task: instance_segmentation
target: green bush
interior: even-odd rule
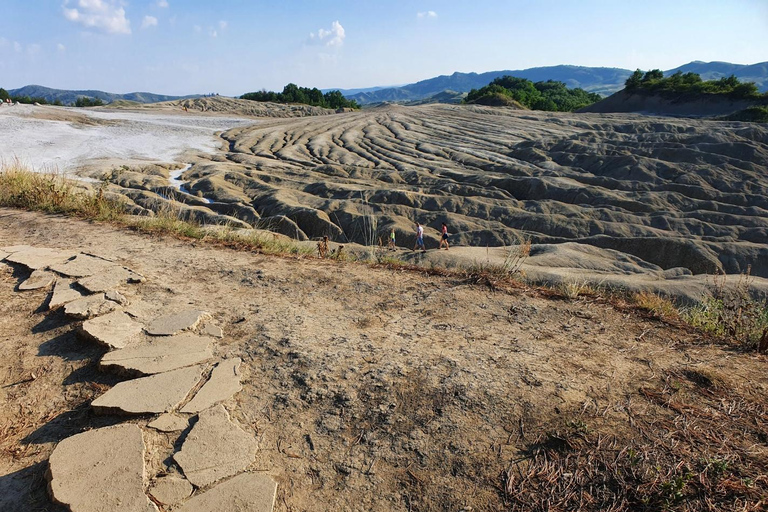
[[[724,120],[739,121],[751,122],[768,123],[768,106],[751,106],[746,109],[736,112],[723,118]]]
[[[591,104],[602,99],[600,95],[588,92],[580,88],[570,89],[562,82],[550,80],[535,83],[529,80],[510,76],[503,76],[492,81],[488,86],[470,91],[464,102],[489,105],[505,104],[502,98],[506,97],[511,101],[517,102],[524,107],[535,110],[554,111],[573,111]]]
[[[326,108],[336,109],[341,108],[348,108],[359,109],[360,107],[355,100],[347,100],[340,91],[336,90],[327,92],[324,94],[317,88],[311,88],[300,87],[292,83],[287,84],[281,93],[263,90],[258,92],[253,92],[244,94],[239,98],[248,100],[264,102],[285,103],[293,103],[304,104]]]
[[[644,73],[638,69],[626,80],[625,85],[626,91],[668,94],[699,94],[722,95],[735,99],[758,99],[768,96],[760,93],[758,87],[753,82],[741,82],[733,75],[715,80],[703,81],[698,73],[683,73],[679,71],[670,76],[665,78],[662,71],[657,69],[648,71]]]
[[[103,106],[104,104],[102,100],[98,98],[91,98],[83,96],[78,98],[77,99],[74,105],[76,107],[86,107]]]

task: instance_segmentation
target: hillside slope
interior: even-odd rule
[[[700,95],[693,97],[689,95],[663,95],[638,92],[630,92],[622,90],[598,102],[576,111],[583,113],[637,113],[663,115],[701,117],[711,117],[728,115],[745,109],[756,104],[756,100],[735,100],[724,96],[706,95]]]
[[[96,90],[69,90],[55,89],[37,85],[29,85],[17,89],[13,89],[8,91],[11,96],[19,96],[40,97],[44,98],[51,103],[58,101],[66,105],[74,103],[79,97],[84,97],[100,99],[105,103],[109,103],[116,100],[124,100],[133,101],[141,103],[151,103],[196,97],[196,95],[188,96],[174,96],[157,94],[146,92],[135,92],[123,94],[112,93]]]

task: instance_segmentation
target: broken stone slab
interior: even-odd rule
[[[8,246],[0,247],[0,251],[10,254],[17,252],[24,251],[24,250],[31,249],[32,247],[28,245],[15,245],[13,246]]]
[[[106,300],[104,293],[81,298],[68,303],[64,307],[65,314],[77,319],[88,319],[109,313],[118,309],[118,304],[112,301]]]
[[[221,479],[241,472],[255,460],[258,444],[254,437],[233,423],[223,406],[218,405],[200,413],[199,418],[188,434],[180,451],[173,455],[174,460],[179,464],[188,480],[198,487],[203,487]]]
[[[211,324],[206,324],[201,331],[201,334],[209,336],[220,339],[223,338],[223,330],[218,326]]]
[[[111,349],[122,349],[131,344],[137,341],[143,330],[143,326],[121,311],[115,311],[105,315],[85,321],[81,328],[81,333],[88,338],[106,346]]]
[[[41,248],[29,247],[13,253],[6,257],[5,261],[22,265],[32,270],[44,269],[51,266],[64,262],[72,257],[74,253],[70,251],[62,251],[46,248]]]
[[[191,401],[184,406],[180,411],[184,413],[197,413],[231,397],[242,389],[239,368],[241,364],[241,358],[235,358],[222,361],[214,368],[209,379],[198,392]]]
[[[80,279],[76,282],[86,290],[91,293],[106,292],[124,284],[131,283],[137,283],[146,281],[145,277],[124,267],[114,265],[105,270],[89,276]]]
[[[4,261],[11,253],[0,250],[0,262]]]
[[[142,343],[108,353],[104,355],[99,364],[101,369],[131,375],[139,374],[148,375],[161,373],[192,365],[198,364],[211,358],[213,354],[210,348],[211,339],[187,334],[182,334],[175,336]],[[125,313],[120,312],[126,321],[136,324],[141,331],[141,326],[132,320]],[[107,318],[105,316],[88,322],[94,322]]]
[[[185,418],[180,417],[170,413],[166,413],[161,415],[156,419],[148,424],[149,427],[162,432],[176,432],[184,430],[189,426],[189,421]]]
[[[73,512],[101,512],[109,510],[129,512],[157,512],[158,508],[149,500],[144,491],[145,476],[144,455],[145,448],[140,428],[132,423],[87,431],[61,441],[50,456],[48,474],[50,494],[55,502],[65,505]]]
[[[49,309],[54,309],[81,298],[84,297],[78,290],[72,287],[72,282],[64,279],[57,279],[53,289],[53,293],[49,302]]]
[[[50,287],[56,280],[56,275],[51,272],[43,270],[36,270],[31,273],[30,277],[19,285],[18,289],[21,291],[35,290]]]
[[[118,383],[111,389],[96,399],[91,404],[94,412],[102,414],[157,414],[171,411],[183,401],[201,378],[201,366],[194,366],[173,371]]]
[[[75,278],[81,278],[90,276],[121,267],[113,262],[100,258],[80,253],[70,260],[62,263],[58,263],[50,266],[50,269],[65,276]]]
[[[269,512],[273,510],[276,497],[277,484],[270,476],[250,473],[244,473],[218,485],[204,493],[195,496],[184,504],[181,508],[175,509],[179,512],[208,512],[212,511],[221,512]]]
[[[193,486],[186,479],[176,476],[169,475],[156,479],[150,488],[149,493],[159,502],[164,505],[173,505],[189,497],[193,490]]]
[[[110,290],[105,293],[105,298],[112,301],[124,306],[127,306],[129,303],[128,299],[116,290]]]
[[[196,310],[189,310],[160,317],[151,322],[149,326],[146,330],[147,333],[154,336],[167,336],[174,335],[186,330],[193,329],[202,321],[210,318],[210,314],[204,311]]]

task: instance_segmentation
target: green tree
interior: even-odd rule
[[[5,101],[9,99],[10,99],[10,95],[4,88],[0,88],[0,101]]]

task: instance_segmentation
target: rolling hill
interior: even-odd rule
[[[443,75],[400,87],[391,87],[345,95],[363,105],[385,102],[417,102],[434,96],[447,90],[463,93],[487,85],[496,78],[506,75],[537,81],[553,80],[562,81],[570,88],[579,88],[607,96],[623,88],[625,81],[633,71],[619,68],[591,67],[565,65],[540,67],[519,70],[506,70],[481,73],[464,73],[456,72],[451,75]],[[678,71],[699,73],[705,80],[735,74],[741,81],[754,81],[762,91],[768,90],[768,62],[749,65],[743,65],[720,62],[693,62],[664,72],[668,76]]]
[[[199,97],[201,95],[179,96],[174,96],[164,95],[146,92],[135,92],[124,94],[111,93],[97,90],[67,90],[57,89],[36,85],[28,85],[17,89],[12,89],[8,91],[11,96],[28,96],[34,98],[41,97],[52,103],[58,100],[65,104],[74,103],[79,97],[85,97],[99,99],[106,103],[110,103],[116,100],[123,100],[134,101],[140,103],[152,103],[182,99]]]

